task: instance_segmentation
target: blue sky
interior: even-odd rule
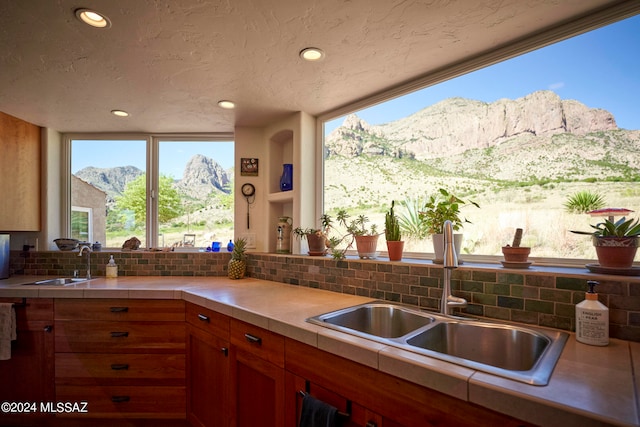
[[[424,89],[382,104],[357,112],[358,116],[370,124],[383,124],[408,116],[426,107],[451,97],[462,97],[487,102],[492,102],[502,98],[515,99],[539,90],[553,90],[563,99],[574,99],[592,108],[606,109],[614,115],[619,128],[640,130],[640,16],[636,16],[600,29],[564,41],[486,68]],[[327,134],[342,123],[344,117],[331,121],[326,127]]]
[[[424,108],[450,97],[462,97],[487,102],[492,102],[501,98],[515,99],[539,90],[553,90],[563,99],[573,99],[581,102],[591,108],[601,108],[613,113],[619,128],[640,130],[640,15],[608,26],[555,44],[521,56],[358,112],[358,116],[371,124],[380,124],[390,122],[412,114]],[[111,141],[107,144],[96,144],[93,140],[91,144],[74,143],[72,173],[86,166],[107,167],[132,165],[145,170],[145,142]],[[194,142],[181,142],[162,146],[160,158],[161,172],[180,179],[185,164],[191,156],[197,153],[213,158],[225,168],[233,167],[233,144],[205,144]],[[326,129],[327,133],[342,123],[344,117],[328,122]]]

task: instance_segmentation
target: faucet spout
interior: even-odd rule
[[[440,312],[445,315],[451,314],[451,310],[455,307],[463,308],[467,306],[467,302],[465,298],[456,297],[451,294],[451,278],[452,270],[458,267],[458,261],[453,242],[453,227],[451,221],[446,220],[443,227],[444,253],[444,257],[443,264],[444,268],[443,289],[440,308]]]
[[[92,249],[89,245],[81,245],[80,248],[78,255],[80,258],[86,250],[87,254],[87,266],[86,279],[91,279],[91,263],[90,261]]]

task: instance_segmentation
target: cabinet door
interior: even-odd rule
[[[0,209],[0,229],[9,231],[40,231],[40,175],[41,171],[40,158],[40,127],[0,112],[0,149],[2,153],[0,157],[0,199],[4,205],[11,209]]]
[[[51,299],[27,299],[24,305],[22,299],[0,299],[0,302],[11,302],[15,303],[17,326],[17,339],[12,342],[11,359],[0,361],[0,402],[35,402],[38,406],[35,414],[16,413],[15,417],[5,413],[0,417],[0,425],[19,426],[23,422],[33,422],[33,418],[43,416],[39,406],[41,402],[49,402],[54,400],[54,381],[53,352],[54,346],[52,326],[53,322],[53,304]]]
[[[235,399],[235,426],[240,427],[280,427],[284,425],[284,369],[262,359],[248,352],[232,347],[232,383],[235,389],[232,395]]]
[[[229,350],[229,342],[192,326],[188,326],[187,360],[187,418],[191,426],[205,427],[230,426],[229,401],[229,377],[230,373]]]

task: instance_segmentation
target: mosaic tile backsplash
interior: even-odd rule
[[[542,326],[571,331],[575,331],[575,305],[583,300],[587,280],[597,280],[601,284],[597,289],[600,301],[610,309],[610,337],[640,342],[640,278],[624,276],[598,276],[581,269],[563,269],[559,273],[542,267],[519,271],[485,264],[475,266],[468,263],[453,271],[452,289],[454,294],[466,298],[470,305],[461,311],[470,315]],[[338,261],[325,257],[316,257],[259,253],[249,253],[247,275],[251,277],[326,290],[375,298],[437,310],[441,295],[443,268],[428,261],[414,261],[390,262],[386,260],[361,260],[356,258]],[[119,276],[226,276],[230,253],[165,252],[103,252],[91,253],[92,276],[104,276],[109,256],[113,254],[119,269]],[[81,259],[76,252],[11,252],[11,274],[71,276],[76,269],[83,275],[86,269],[86,255]]]

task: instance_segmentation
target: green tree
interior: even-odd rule
[[[133,212],[135,216],[135,220],[137,224],[144,224],[146,216],[146,174],[142,174],[127,184],[121,196],[116,198],[116,205],[118,210],[129,210]],[[172,186],[173,180],[170,176],[160,175],[159,180],[158,219],[160,223],[164,223],[181,215],[182,211],[181,197],[177,190]]]

